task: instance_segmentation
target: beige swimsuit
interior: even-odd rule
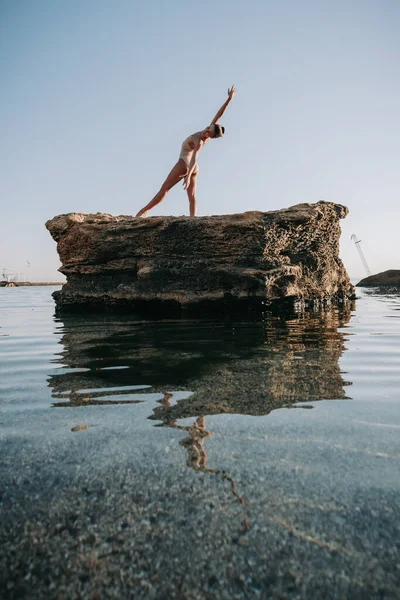
[[[191,149],[189,143],[192,139],[193,136],[188,136],[190,137],[186,138],[182,144],[181,151],[179,158],[183,160],[188,168],[189,170],[194,149]],[[199,170],[197,162],[196,163],[193,170],[193,174],[197,174]]]

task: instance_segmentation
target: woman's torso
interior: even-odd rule
[[[186,164],[189,167],[192,156],[195,148],[200,139],[201,132],[196,132],[185,139],[182,144],[181,148],[181,152],[179,158],[183,160]],[[203,140],[206,141],[208,140]]]

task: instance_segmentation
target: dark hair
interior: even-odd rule
[[[214,138],[218,138],[223,136],[225,132],[225,128],[222,126],[218,124],[214,124]]]

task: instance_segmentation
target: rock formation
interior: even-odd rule
[[[322,201],[315,204],[302,204],[276,211],[200,217],[152,217],[143,219],[126,216],[72,213],[58,216],[47,222],[46,226],[55,240],[62,265],[61,270],[68,282],[54,295],[58,310],[104,307],[128,307],[134,310],[149,308],[160,309],[239,306],[258,306],[286,301],[290,304],[326,301],[342,302],[355,294],[339,255],[340,219],[347,215],[348,209],[341,205]]]
[[[373,275],[367,277],[361,280],[357,285],[359,287],[390,286],[400,286],[400,270],[388,270],[383,272]]]

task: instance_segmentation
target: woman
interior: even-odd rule
[[[195,133],[190,136],[183,142],[179,159],[171,171],[155,197],[143,208],[137,213],[136,217],[146,217],[150,209],[162,202],[170,189],[177,184],[180,180],[184,179],[184,188],[187,192],[190,206],[190,216],[196,216],[197,211],[196,196],[196,188],[198,171],[197,158],[201,149],[209,139],[222,137],[226,129],[217,123],[225,112],[227,107],[236,93],[236,89],[233,85],[228,91],[228,98],[216,114],[210,125],[203,130]]]

